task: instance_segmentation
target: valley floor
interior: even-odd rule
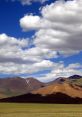
[[[26,103],[28,104],[24,104],[18,103],[20,104],[16,103],[0,103],[0,117],[82,117],[82,105],[79,104],[75,105],[77,104],[72,105],[74,104],[65,105],[67,104],[30,104]]]

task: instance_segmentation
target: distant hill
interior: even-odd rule
[[[56,83],[68,83],[72,85],[73,85],[73,84],[78,86],[81,87],[82,87],[82,76],[76,75],[71,76],[66,78],[64,77],[60,77],[46,84],[48,84],[48,85]]]
[[[55,80],[49,83],[48,84],[48,85],[44,87],[37,90],[35,90],[31,93],[35,94],[38,94],[43,95],[43,96],[52,94],[57,93],[62,93],[72,97],[77,97],[82,98],[82,77],[78,75],[73,75],[73,76],[66,78],[61,78],[63,77],[58,78]]]
[[[56,79],[52,81],[47,83],[43,83],[38,80],[37,80],[33,78],[28,78],[24,79],[19,77],[14,78],[10,78],[0,79],[0,97],[4,99],[1,99],[0,101],[6,101],[13,102],[13,101],[17,102],[21,101],[19,102],[34,102],[55,103],[82,103],[82,76],[76,75],[72,75],[74,76],[71,76],[67,78],[65,78],[61,77]],[[59,97],[57,96],[61,96],[61,98]],[[64,101],[61,100],[63,99]],[[65,100],[66,98],[66,102]],[[68,102],[69,101],[71,102]]]
[[[69,79],[78,79],[82,78],[82,76],[78,75],[72,75],[74,76],[70,76]]]
[[[23,94],[28,93],[33,90],[40,88],[44,86],[44,83],[42,83],[39,81],[33,78],[28,78],[26,79],[18,77],[13,77],[15,78],[8,78],[0,79],[0,98],[4,98],[14,96]]]
[[[78,86],[67,83],[61,83],[63,84],[57,83],[56,84],[52,84],[43,88],[37,89],[39,90],[32,91],[33,94],[39,94],[44,96],[56,93],[62,93],[72,97],[77,97],[82,98],[82,88]]]
[[[74,84],[78,86],[82,87],[82,76],[76,75],[74,75],[68,78],[68,79],[71,84]]]

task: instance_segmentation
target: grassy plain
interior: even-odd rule
[[[73,104],[75,105],[71,104],[69,105],[61,104],[27,104],[29,103],[24,104],[18,103],[20,104],[16,103],[0,103],[0,117],[82,117],[82,105],[77,104],[79,105]]]

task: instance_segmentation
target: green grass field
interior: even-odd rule
[[[0,117],[82,117],[82,105],[73,105],[57,104],[22,104],[18,103],[20,104],[14,103],[9,104],[11,103],[0,103]]]

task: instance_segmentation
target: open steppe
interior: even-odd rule
[[[69,105],[65,104],[35,104],[29,103],[31,104],[25,103],[20,104],[22,103],[0,103],[0,117],[82,117],[82,105],[76,104],[67,104]]]

